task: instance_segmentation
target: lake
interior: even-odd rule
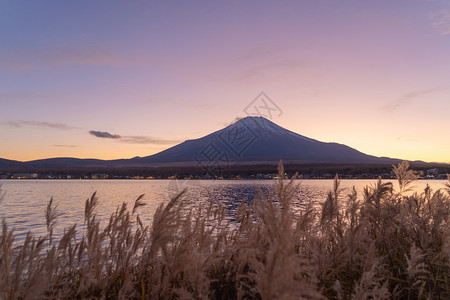
[[[147,205],[139,208],[139,213],[145,225],[149,225],[153,214],[158,205],[185,188],[187,189],[186,197],[199,202],[209,199],[213,199],[227,207],[231,217],[241,201],[245,199],[252,201],[256,194],[258,186],[267,194],[273,184],[272,180],[194,180],[190,181],[180,180],[0,180],[1,190],[4,196],[0,206],[0,219],[5,219],[9,226],[15,227],[16,239],[20,242],[30,230],[35,235],[46,235],[46,222],[44,212],[51,196],[61,215],[55,228],[55,238],[59,237],[65,228],[75,223],[82,225],[84,221],[84,202],[96,191],[99,198],[99,204],[96,210],[98,219],[102,221],[106,220],[122,202],[126,202],[131,210],[135,200],[140,194],[145,194],[144,201]],[[308,198],[318,201],[324,200],[328,191],[333,187],[333,180],[298,180],[300,187],[297,201],[301,203],[303,199]],[[341,187],[345,188],[343,195],[347,194],[353,185],[360,193],[365,185],[373,184],[376,180],[341,180]],[[445,187],[446,180],[420,180],[413,183],[414,189],[421,193],[428,183],[433,190]],[[395,180],[393,187],[397,187]]]

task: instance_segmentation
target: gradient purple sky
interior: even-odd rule
[[[151,155],[186,139],[198,138],[221,128],[236,117],[245,116],[244,109],[261,91],[265,92],[284,112],[271,119],[279,125],[303,135],[320,140],[343,143],[368,154],[415,160],[450,162],[450,1],[413,0],[397,1],[310,1],[0,1],[0,158],[28,160],[62,156],[109,159]],[[88,131],[104,131],[122,138],[98,138]]]

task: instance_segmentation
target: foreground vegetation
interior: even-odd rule
[[[125,204],[120,205],[103,227],[96,218],[95,211],[98,200],[95,194],[85,202],[85,230],[78,229],[77,225],[67,228],[60,240],[53,239],[53,231],[59,215],[51,200],[46,211],[48,235],[44,237],[35,237],[29,234],[21,245],[16,246],[14,232],[4,221],[0,239],[0,299],[33,298],[120,298],[161,299],[240,299],[245,298],[268,299],[369,299],[450,299],[450,184],[438,192],[427,188],[421,194],[408,191],[409,185],[415,178],[405,162],[393,168],[399,181],[399,190],[394,190],[392,184],[379,180],[375,185],[366,187],[360,196],[354,189],[345,196],[339,186],[339,180],[335,179],[334,188],[322,203],[314,203],[307,199],[299,206],[293,204],[299,187],[294,181],[283,180],[283,166],[279,167],[280,178],[274,185],[273,191],[267,196],[261,192],[252,204],[242,201],[235,221],[227,222],[225,209],[213,201],[199,204],[190,202],[182,193],[157,208],[151,226],[146,226],[137,211],[144,203],[141,196],[136,200],[132,209]]]

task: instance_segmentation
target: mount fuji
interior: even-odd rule
[[[152,164],[170,163],[175,164],[187,164],[195,162],[204,162],[209,160],[230,161],[240,164],[269,163],[276,163],[280,160],[292,163],[360,163],[389,164],[398,162],[399,160],[388,158],[382,158],[368,155],[345,145],[336,143],[327,143],[306,137],[288,130],[263,117],[245,117],[226,127],[201,138],[192,140],[188,140],[161,152],[147,157],[133,159],[135,163]]]
[[[102,167],[106,168],[125,167],[156,167],[165,166],[176,167],[180,166],[184,167],[197,166],[204,163],[225,162],[230,162],[240,165],[275,164],[282,160],[287,163],[300,164],[319,164],[323,163],[354,164],[391,164],[401,162],[397,159],[371,156],[343,144],[323,142],[297,134],[282,127],[263,117],[245,117],[222,129],[200,138],[186,141],[156,154],[144,157],[137,157],[130,159],[108,160],[65,158],[54,158],[23,162],[0,159],[0,170],[15,168],[26,169],[83,168]]]

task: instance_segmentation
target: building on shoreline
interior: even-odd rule
[[[12,179],[36,179],[38,178],[38,174],[36,173],[14,173],[12,177],[14,178]]]

